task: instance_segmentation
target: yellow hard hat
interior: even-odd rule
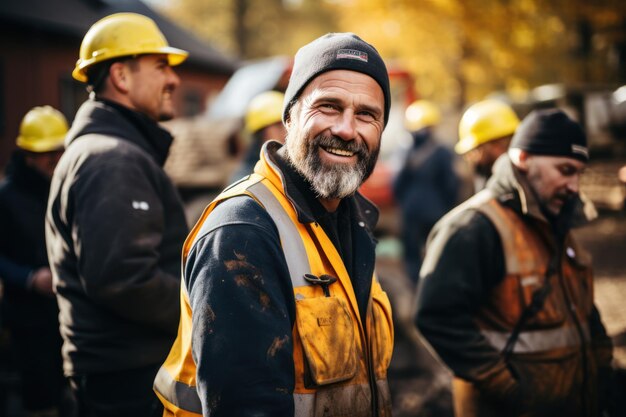
[[[35,107],[26,114],[21,122],[19,134],[15,142],[19,148],[32,152],[40,153],[54,151],[63,148],[65,136],[68,130],[68,124],[63,114],[49,105],[48,106]]]
[[[405,128],[412,132],[417,131],[426,127],[438,125],[441,119],[440,110],[432,103],[425,100],[417,100],[407,107],[405,114]]]
[[[168,54],[169,65],[174,66],[183,62],[188,57],[188,52],[180,49],[174,48],[169,46],[166,39],[153,20],[143,15],[134,13],[117,13],[108,16],[93,24],[84,37],[81,45],[79,58],[71,75],[78,81],[87,82],[86,70],[90,67],[101,62],[114,58],[143,54]]]
[[[498,100],[488,99],[477,103],[468,108],[462,116],[459,126],[459,141],[455,147],[455,151],[459,154],[464,154],[487,142],[505,137],[513,134],[520,122],[518,117],[510,106]]]
[[[248,105],[245,117],[245,129],[253,133],[263,128],[282,121],[282,117],[284,94],[276,91],[266,91],[254,97]]]

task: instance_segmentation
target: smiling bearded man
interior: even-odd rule
[[[370,417],[391,415],[391,403],[386,374],[393,348],[393,330],[389,300],[374,277],[375,245],[373,230],[378,214],[377,209],[356,190],[373,170],[390,106],[389,82],[386,67],[375,49],[352,33],[326,35],[299,49],[285,96],[283,118],[288,132],[284,146],[275,141],[265,143],[253,174],[225,190],[206,210],[183,248],[184,284],[182,289],[181,332],[154,385],[168,412],[177,415],[234,416],[301,416],[342,415]]]

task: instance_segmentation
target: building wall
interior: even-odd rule
[[[22,117],[31,108],[38,105],[48,104],[61,109],[61,96],[62,80],[67,78],[75,60],[73,51],[78,47],[71,40],[36,34],[21,33],[2,30],[0,34],[0,167],[4,167],[10,156]]]
[[[229,79],[229,75],[211,75],[204,70],[184,63],[175,69],[181,80],[181,84],[175,93],[174,98],[178,116],[192,116],[197,115],[206,111],[207,104],[211,98],[219,93]]]
[[[71,79],[71,73],[75,64],[80,46],[80,40],[72,37],[55,36],[41,32],[32,32],[23,28],[13,28],[5,26],[0,29],[0,178],[10,157],[18,133],[20,120],[28,110],[35,106],[48,104],[62,111],[71,123],[78,107],[87,97],[84,84]],[[222,88],[228,79],[228,75],[214,75],[203,69],[185,63],[175,69],[181,78],[181,84],[174,98],[178,116],[189,116],[204,112],[208,99]]]

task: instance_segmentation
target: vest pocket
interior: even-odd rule
[[[296,300],[296,319],[298,330],[304,353],[313,382],[317,385],[324,385],[351,379],[357,373],[357,365],[355,349],[354,327],[345,302],[335,297],[319,297]]]

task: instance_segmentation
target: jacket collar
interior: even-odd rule
[[[267,141],[261,151],[260,159],[255,168],[255,172],[266,177],[275,185],[283,190],[296,211],[300,223],[313,223],[322,216],[327,215],[327,211],[317,199],[308,181],[302,177],[278,151],[282,146],[278,141]],[[373,231],[378,219],[379,212],[376,206],[358,192],[351,196],[343,199],[342,204],[350,204],[358,222],[363,222],[369,231]]]
[[[88,134],[98,134],[116,137],[130,142],[138,146],[150,154],[156,162],[163,166],[168,155],[173,138],[169,132],[159,126],[159,124],[141,113],[132,110],[112,101],[91,98],[83,103],[77,113],[71,128],[66,137],[66,146],[70,145],[75,139]]]

